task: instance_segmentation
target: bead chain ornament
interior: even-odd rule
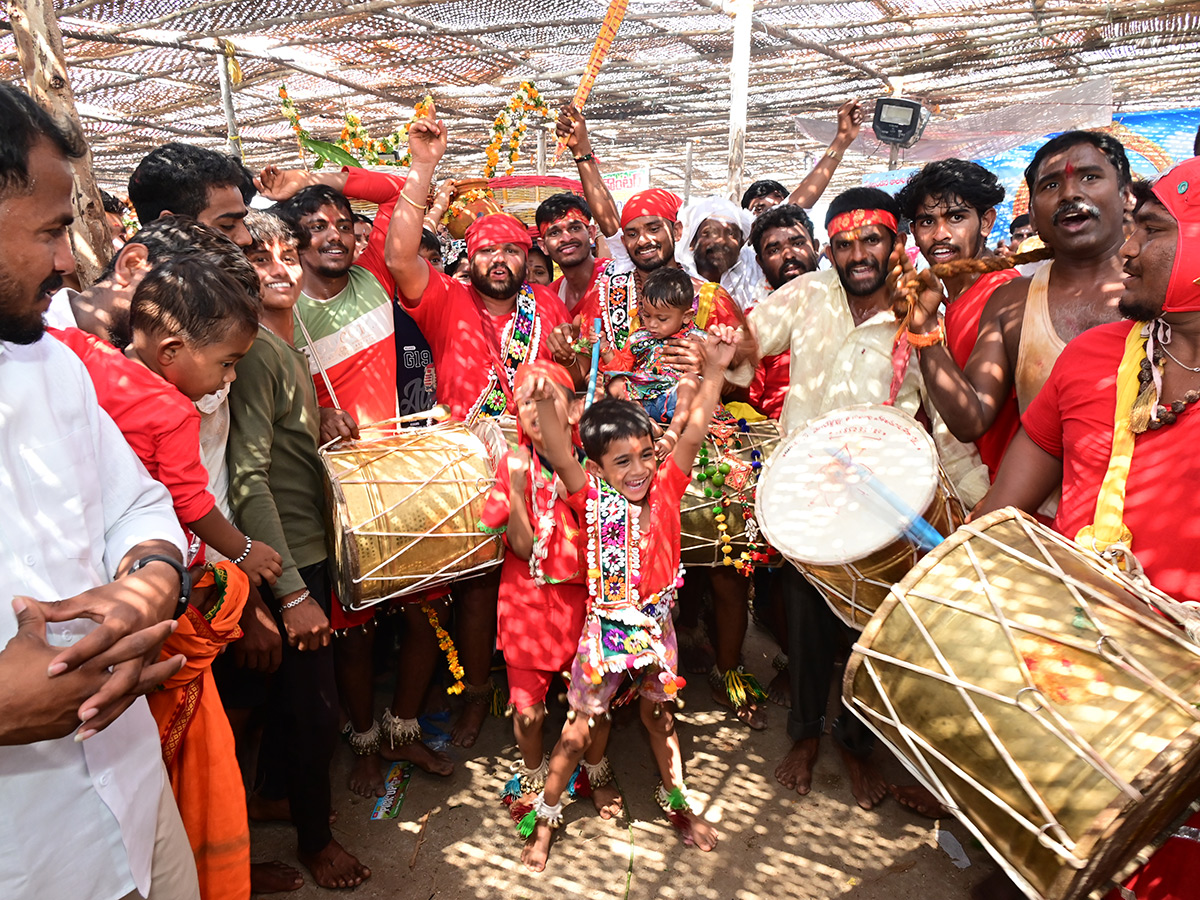
[[[634,272],[618,273],[614,271],[614,264],[610,262],[605,271],[597,281],[599,297],[599,306],[604,332],[613,350],[623,348],[634,328],[637,305],[636,276]]]
[[[371,727],[366,732],[358,732],[351,730],[349,736],[349,743],[353,752],[359,756],[370,756],[375,754],[379,749],[381,737],[381,728],[378,720],[373,720]]]
[[[523,762],[516,762],[511,769],[514,773],[502,790],[501,799],[506,805],[510,805],[521,796],[541,791],[544,787],[549,771],[549,755],[545,754],[538,768],[531,769],[525,766]]]
[[[533,512],[532,523],[534,535],[529,562],[530,576],[536,586],[544,586],[548,580],[543,569],[554,527],[554,512],[557,499],[558,475],[554,474],[548,484],[543,480],[542,468],[537,459],[536,452],[531,451],[529,466],[530,470],[528,479]],[[540,511],[538,497],[549,486],[549,493],[546,508]]]
[[[382,729],[387,735],[389,745],[391,749],[410,745],[419,741],[423,735],[417,719],[403,719],[393,715],[389,709],[385,709],[382,719]]]
[[[506,325],[501,338],[501,355],[509,392],[500,387],[498,376],[494,367],[490,368],[487,384],[464,418],[468,424],[474,422],[479,416],[496,417],[504,415],[508,408],[508,398],[511,393],[517,367],[523,363],[535,361],[539,349],[541,330],[541,318],[537,313],[536,300],[529,284],[523,283],[516,301],[516,310]]]
[[[672,670],[662,638],[661,623],[674,604],[675,592],[682,583],[683,569],[681,565],[674,584],[644,600],[640,596],[640,509],[602,479],[589,475],[586,516],[589,608],[579,652],[584,673],[594,685],[600,683],[604,673],[621,672],[656,665],[661,671],[659,677],[667,694],[673,696],[687,683]]]
[[[1147,422],[1144,415],[1140,417],[1135,413],[1131,417],[1131,427],[1136,434],[1149,430],[1158,430],[1174,423],[1188,407],[1200,401],[1200,392],[1194,389],[1186,392],[1183,397],[1168,404],[1158,403],[1161,395],[1162,370],[1165,364],[1165,358],[1169,358],[1181,368],[1192,373],[1200,373],[1200,367],[1192,367],[1184,365],[1172,355],[1166,345],[1170,339],[1170,328],[1159,319],[1148,326],[1144,332],[1147,339],[1144,345],[1145,355],[1141,361],[1138,379],[1140,386],[1139,397],[1134,407],[1146,408],[1149,392],[1154,390],[1154,399]]]
[[[769,561],[770,553],[760,548],[758,541],[759,531],[754,515],[752,498],[762,466],[762,452],[756,448],[750,451],[753,482],[745,484],[739,492],[744,524],[742,533],[750,547],[734,559],[732,540],[728,532],[728,512],[733,502],[725,491],[726,478],[733,469],[729,461],[711,462],[707,440],[698,451],[696,480],[703,486],[704,496],[715,501],[712,511],[717,527],[722,565],[731,566],[748,577],[752,576],[754,563],[763,564]],[[742,437],[750,432],[749,426],[744,418],[736,422],[737,431],[724,436],[710,431],[708,439],[720,455],[743,448]]]

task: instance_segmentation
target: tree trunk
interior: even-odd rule
[[[63,44],[52,0],[4,0],[16,42],[18,57],[25,75],[30,96],[62,126],[83,133],[66,68]],[[93,176],[90,148],[81,159],[72,160],[74,179],[73,204],[76,218],[70,230],[80,287],[85,288],[92,284],[113,255],[112,243],[99,191]]]

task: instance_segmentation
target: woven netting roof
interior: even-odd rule
[[[248,165],[297,161],[296,141],[280,110],[278,87],[284,81],[313,137],[335,139],[346,111],[358,113],[372,137],[382,137],[407,120],[416,101],[431,92],[451,131],[447,170],[479,172],[492,120],[521,80],[533,80],[554,106],[572,96],[608,5],[606,0],[366,0],[85,0],[56,2],[74,89],[102,184],[121,189],[138,158],[162,142],[180,139],[223,149],[226,132],[218,85],[216,37],[232,41],[244,78],[233,97]],[[906,97],[921,99],[941,122],[1030,100],[1055,89],[1107,75],[1117,111],[1195,106],[1200,95],[1200,2],[1072,2],[1068,0],[762,0],[754,5],[745,175],[799,178],[824,146],[801,133],[796,117],[833,117],[836,107],[850,97],[881,97],[899,77]],[[596,150],[607,171],[651,166],[656,184],[681,186],[686,140],[694,139],[694,186],[718,189],[726,176],[733,21],[723,0],[633,0],[586,108]],[[22,76],[11,33],[0,32],[0,78],[18,82]],[[883,167],[883,161],[851,154],[838,180]],[[517,174],[534,172],[526,161]]]

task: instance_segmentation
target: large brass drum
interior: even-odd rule
[[[721,493],[730,501],[724,511],[731,552],[724,555],[714,509],[721,501],[715,496],[706,496],[705,487],[712,495],[716,493],[710,478],[698,478],[706,467],[698,460],[693,470],[693,478],[681,502],[681,561],[686,566],[722,566],[725,558],[750,564],[760,563],[742,557],[755,544],[761,553],[771,551],[759,531],[754,515],[756,495],[762,463],[770,454],[780,439],[778,425],[774,420],[747,424],[744,431],[736,424],[714,423],[704,443],[710,467],[716,469],[723,463],[729,467],[729,473],[722,473]],[[772,552],[771,564],[778,564],[780,557]]]
[[[915,775],[973,832],[1030,897],[1063,900],[1082,898],[1129,872],[1135,855],[1185,809],[1200,788],[1200,651],[1174,623],[1150,608],[1167,608],[1167,599],[1014,510],[1000,510],[962,528],[926,557],[901,581],[864,630],[845,671],[844,694],[847,705],[887,741]]]
[[[939,464],[935,444],[922,426],[905,413],[882,405],[843,408],[817,418],[789,436],[769,459],[759,486],[758,516],[767,539],[817,587],[835,613],[853,628],[863,628],[893,586],[926,551],[963,522],[963,508]],[[920,516],[939,534],[923,546],[907,535]]]
[[[495,566],[503,557],[500,537],[482,532],[478,526],[488,493],[493,485],[503,438],[494,424],[485,420],[472,426],[450,423],[415,428],[373,427],[370,440],[339,442],[321,448],[320,453],[326,472],[331,526],[328,531],[339,599],[347,609],[357,610],[391,598],[417,593]]]

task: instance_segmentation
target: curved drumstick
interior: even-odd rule
[[[845,448],[836,448],[831,446],[824,449],[838,463],[846,474],[853,474],[859,481],[851,486],[869,500],[882,501],[892,511],[899,515],[903,534],[923,551],[931,550],[946,538],[916,510],[872,474],[870,470],[854,461]],[[877,508],[882,506],[876,501]]]

